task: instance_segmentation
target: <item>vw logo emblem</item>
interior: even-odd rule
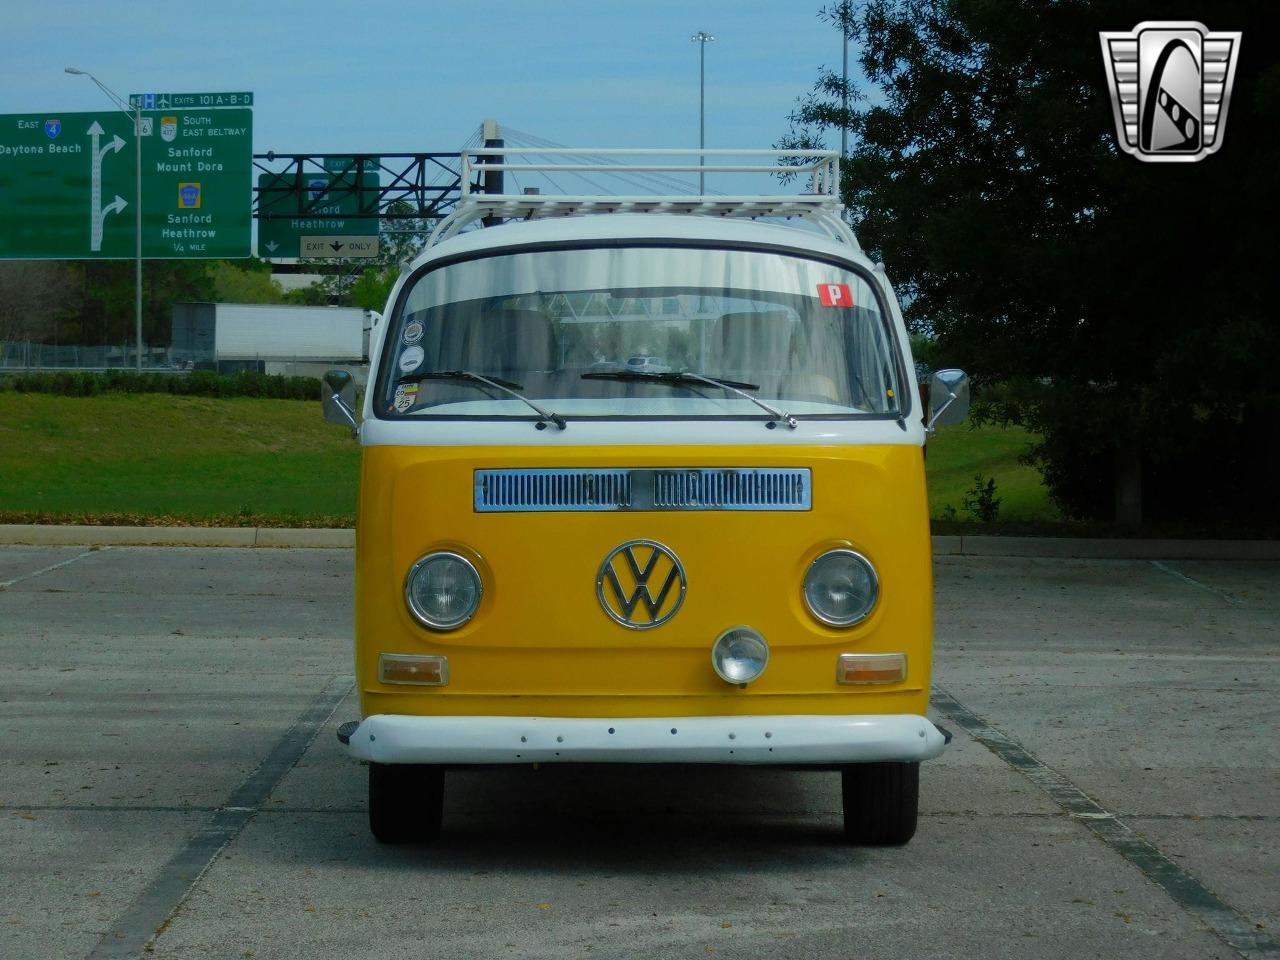
[[[597,579],[597,595],[603,609],[614,621],[627,628],[643,630],[658,627],[673,617],[682,605],[686,589],[685,571],[678,557],[663,544],[650,540],[633,540],[619,546],[609,553],[600,567]]]

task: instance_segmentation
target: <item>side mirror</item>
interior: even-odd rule
[[[356,390],[353,377],[349,372],[342,370],[330,370],[324,375],[322,393],[322,408],[326,421],[349,427],[353,438],[358,435],[358,422],[355,415]]]
[[[930,433],[938,426],[944,426],[963,422],[968,415],[970,403],[969,378],[964,371],[956,369],[945,369],[934,372],[930,386],[930,404],[933,414],[926,428]]]

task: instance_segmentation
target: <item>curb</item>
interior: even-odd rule
[[[937,536],[932,538],[934,557],[985,557],[1066,559],[1223,560],[1280,561],[1280,540],[1191,540],[1005,537],[993,536]],[[153,546],[352,549],[355,545],[355,529],[229,527],[171,527],[59,525],[0,525],[0,545]]]
[[[1149,560],[1280,560],[1280,542],[1272,540],[1193,540],[1157,539],[1052,538],[982,536],[939,536],[933,538],[934,556],[1000,557],[1013,558]]]
[[[355,530],[346,529],[227,527],[172,527],[61,525],[0,525],[0,544],[30,545],[222,547],[353,548],[355,544]]]

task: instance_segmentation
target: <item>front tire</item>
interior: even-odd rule
[[[370,829],[379,842],[387,844],[421,843],[436,839],[440,832],[443,812],[444,770],[440,766],[422,765],[369,763],[368,805]]]
[[[845,838],[849,843],[870,846],[898,846],[906,844],[915,833],[918,819],[919,763],[881,762],[849,765],[841,770]]]

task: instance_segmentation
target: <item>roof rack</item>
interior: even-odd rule
[[[451,237],[468,225],[483,219],[535,219],[605,213],[672,213],[735,218],[802,218],[814,223],[832,238],[860,250],[853,232],[843,218],[839,194],[839,155],[837,151],[805,150],[655,149],[530,148],[505,146],[467,149],[461,152],[461,194],[453,212],[439,222],[430,237],[428,247]],[[662,182],[653,176],[676,173],[787,174],[807,183],[807,193],[726,196],[697,194],[612,196],[600,194],[592,195],[497,194],[474,192],[472,181],[479,175],[501,172],[540,175],[549,179],[552,175],[613,174],[630,181]],[[577,157],[576,162],[509,160],[513,157]],[[658,163],[648,159],[693,158],[691,163]]]

